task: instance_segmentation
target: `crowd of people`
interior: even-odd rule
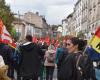
[[[90,48],[93,47],[88,45],[86,40],[78,38],[79,37],[68,37],[64,42],[60,42],[57,48],[55,50],[54,45],[54,44],[47,45],[47,43],[46,42],[42,42],[34,43],[32,41],[32,37],[31,35],[27,35],[24,42],[20,44],[15,44],[17,45],[16,49],[13,48],[6,44],[0,43],[0,80],[39,80],[37,79],[44,80],[53,80],[53,75],[55,67],[57,68],[57,80],[97,80],[96,77],[95,70],[93,65],[93,61],[95,61],[88,55],[91,53]],[[17,72],[16,79],[14,73],[16,72],[16,74]],[[96,60],[97,62],[100,60]]]

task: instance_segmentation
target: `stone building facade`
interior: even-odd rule
[[[18,19],[20,18],[16,18],[15,22],[14,20],[12,24],[14,25],[16,29],[17,35],[19,38],[19,40],[23,40],[27,34],[29,34],[33,36],[42,37],[46,36],[46,35],[48,31],[49,26],[48,25],[45,18],[43,16],[39,16],[39,15],[37,12],[36,14],[32,12],[28,12],[24,14],[22,18]]]
[[[89,6],[88,4],[89,8],[89,25],[88,29],[89,29],[91,33],[94,33],[98,26],[100,26],[100,0],[89,0]]]
[[[67,25],[67,27],[66,27],[69,32],[67,32],[66,34],[67,36],[67,33],[69,33],[73,32],[73,28],[75,31],[77,37],[78,32],[80,32],[80,31],[86,35],[86,38],[87,36],[89,40],[91,37],[91,33],[95,33],[96,29],[98,29],[98,26],[100,26],[100,0],[78,0],[76,4],[75,5],[73,13],[73,16],[71,17],[69,17],[68,18],[69,14],[65,20],[68,22]],[[69,21],[71,21],[71,24],[69,24]],[[73,22],[73,27],[72,25]],[[71,28],[72,26],[72,30]]]

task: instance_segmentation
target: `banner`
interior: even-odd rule
[[[94,49],[99,53],[100,53],[100,26],[95,33],[95,34],[92,39],[91,38],[90,44],[93,48]]]
[[[12,38],[8,31],[7,30],[5,26],[3,26],[3,34],[1,36],[3,44],[4,43],[8,44],[11,43],[12,43]],[[6,43],[6,42],[7,42],[8,43]]]
[[[94,61],[100,61],[100,54],[94,49],[90,46],[88,48],[87,46],[86,52],[90,58]]]
[[[9,33],[6,28],[3,24],[1,17],[0,19],[0,42],[6,44],[10,45],[11,47],[16,48],[16,45],[13,39],[12,38],[12,37]]]

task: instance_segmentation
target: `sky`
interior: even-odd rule
[[[6,0],[6,2],[9,6],[10,5],[12,12],[17,13],[18,13],[19,10],[19,13],[23,15],[25,13],[29,11],[34,12],[34,13],[39,12],[39,15],[44,15],[47,21],[47,23],[53,25],[53,24],[58,25],[56,24],[61,24],[62,20],[62,19],[66,18],[69,14],[73,12],[74,4],[75,4],[77,0]]]

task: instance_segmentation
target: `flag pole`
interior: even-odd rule
[[[87,44],[83,52],[83,54],[84,56],[87,49],[88,45]]]

